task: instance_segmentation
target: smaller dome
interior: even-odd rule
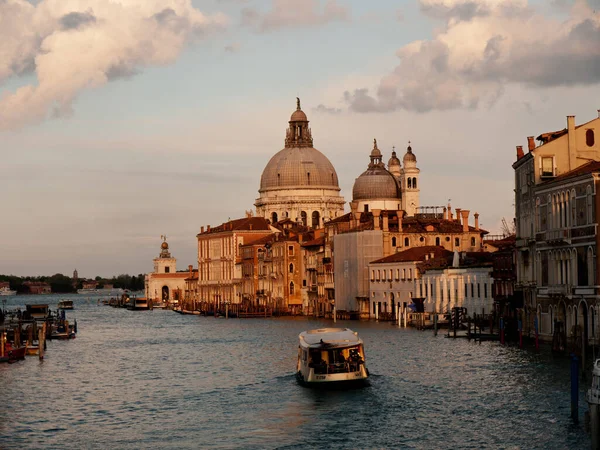
[[[291,116],[290,121],[290,122],[301,121],[308,121],[306,114],[301,110],[296,110],[296,112],[295,110]]]
[[[380,150],[378,148],[376,139],[374,139],[374,146],[370,154],[371,158],[375,157],[377,158],[381,158],[382,154]]]
[[[407,151],[403,158],[404,163],[409,162],[415,162],[417,161],[416,157],[413,153],[412,151],[412,147],[410,145],[407,147]]]
[[[165,240],[161,245],[161,249],[165,250],[169,248],[169,246],[167,242]]]
[[[401,163],[395,151],[392,151],[392,155],[388,162],[388,167],[397,166],[401,166]]]

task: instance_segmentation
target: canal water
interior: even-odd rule
[[[367,364],[372,376],[371,387],[350,391],[316,391],[297,385],[294,377],[298,334],[303,330],[332,325],[327,321],[300,319],[231,319],[179,315],[171,311],[157,310],[136,312],[99,305],[96,298],[73,297],[76,309],[66,316],[78,319],[78,338],[70,341],[50,341],[43,363],[33,356],[20,363],[0,365],[0,448],[96,448],[100,449],[177,448],[267,449],[350,448],[478,449],[483,448],[529,449],[566,449],[589,448],[591,441],[581,425],[573,425],[570,419],[569,360],[544,351],[537,353],[491,343],[475,344],[464,339],[451,340],[428,332],[400,329],[388,323],[347,321],[336,324],[357,330],[365,342]],[[28,303],[45,302],[53,309],[63,296],[8,297],[7,309]],[[580,400],[581,423],[585,409],[582,384]]]

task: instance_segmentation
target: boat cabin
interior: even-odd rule
[[[48,304],[27,304],[26,307],[26,312],[31,318],[36,319],[43,320],[47,318],[49,313],[49,308]]]

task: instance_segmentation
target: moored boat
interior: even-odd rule
[[[58,309],[67,310],[73,310],[74,308],[74,302],[70,300],[62,300],[58,302]]]
[[[133,310],[149,310],[150,308],[150,304],[147,298],[142,297],[138,298],[139,297],[134,297],[129,299],[129,304],[126,309]]]
[[[6,286],[2,286],[4,287],[0,287],[0,296],[10,296],[18,294],[16,290],[11,290],[10,287]]]
[[[296,377],[301,384],[306,386],[328,388],[349,388],[367,386],[369,373],[365,365],[364,344],[357,333],[347,328],[324,328],[302,332],[299,336],[299,345]]]
[[[14,362],[25,359],[26,347],[18,344],[8,342],[7,337],[5,331],[0,334],[0,363],[3,362],[13,363]],[[18,335],[15,329],[14,331],[15,335],[15,339],[18,340]]]

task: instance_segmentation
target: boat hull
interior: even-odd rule
[[[336,390],[357,389],[369,386],[370,384],[367,376],[340,377],[334,375],[355,375],[353,374],[336,374],[327,376],[327,379],[315,380],[306,380],[300,371],[296,373],[296,378],[299,384],[305,387],[317,389]]]

